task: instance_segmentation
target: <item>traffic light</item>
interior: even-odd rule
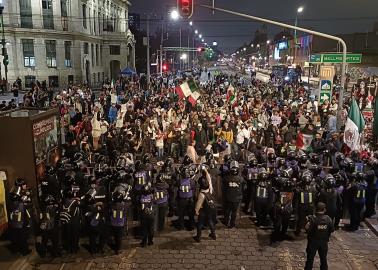
[[[9,64],[9,56],[8,55],[4,55],[3,63],[5,67],[6,66]]]
[[[167,71],[167,67],[168,68],[166,64],[162,64],[164,65],[162,67],[163,71]]]
[[[204,52],[206,49],[204,47],[200,47],[196,49],[198,50],[196,51],[200,52]]]
[[[177,0],[178,10],[182,18],[186,18],[187,19],[191,17],[193,13],[193,11],[194,5],[193,0]]]

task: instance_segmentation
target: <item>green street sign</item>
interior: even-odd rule
[[[321,91],[320,94],[320,104],[323,104],[326,100],[330,101],[331,99],[331,92],[327,91]]]
[[[310,63],[321,63],[321,58],[322,60],[321,56],[323,55],[319,54],[314,54],[316,55],[311,55],[310,58]]]
[[[342,54],[340,53],[336,53],[338,54],[319,54],[311,55],[310,58],[310,63],[342,63]],[[347,54],[346,62],[349,63],[361,63],[362,61],[362,54]]]

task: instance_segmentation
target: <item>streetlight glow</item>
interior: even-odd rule
[[[200,40],[203,42],[204,42],[204,39]]]
[[[183,60],[186,60],[187,58],[187,54],[185,53],[183,53],[180,58]]]
[[[270,40],[267,40],[267,44],[270,44]]]
[[[198,30],[195,30],[195,34],[198,34]]]
[[[246,48],[243,48],[244,51],[246,51]]]
[[[202,34],[199,34],[199,38],[201,39],[202,38]]]
[[[174,20],[178,20],[180,15],[179,16],[179,12],[176,10],[172,10],[170,14],[171,19]]]
[[[191,22],[190,20],[189,25],[192,26],[193,24],[192,20]]]
[[[304,8],[305,7],[301,6],[297,9],[297,13],[302,13],[304,9]]]

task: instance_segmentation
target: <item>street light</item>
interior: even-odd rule
[[[181,56],[182,61],[183,60],[186,60],[187,58],[187,54],[185,53],[184,52]]]
[[[174,20],[178,20],[180,16],[178,11],[176,10],[172,10],[170,14],[171,19]]]
[[[294,62],[296,57],[297,51],[297,31],[295,28],[294,33],[294,51],[293,64]],[[295,27],[297,27],[298,21],[298,14],[301,14],[303,12],[304,8],[305,7],[302,6],[298,7],[296,14],[295,21]]]
[[[199,34],[199,38],[201,39],[202,38],[202,34]]]
[[[270,44],[270,40],[267,40],[267,44]]]
[[[254,46],[254,44],[249,45],[253,48]]]
[[[192,26],[193,24],[192,20],[191,22],[190,20],[189,25]]]
[[[197,35],[198,34],[198,30],[195,30],[195,34]]]
[[[200,41],[205,42],[205,40],[203,39]]]
[[[246,48],[243,48],[243,51],[246,51]]]

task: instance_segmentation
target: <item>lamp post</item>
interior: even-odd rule
[[[297,31],[298,30],[294,29],[294,52],[293,63],[295,63],[297,51]],[[298,21],[298,15],[302,13],[304,9],[305,8],[301,6],[299,7],[298,8],[296,13],[295,22],[295,27],[297,27]]]
[[[7,91],[8,79],[8,62],[9,60],[6,47],[5,35],[4,28],[4,24],[3,13],[4,9],[3,0],[0,0],[0,8],[1,24],[2,40],[1,38],[2,49],[3,61],[5,73],[5,79],[6,83],[5,86],[5,91]],[[1,68],[1,62],[0,65],[0,78],[2,81]]]

